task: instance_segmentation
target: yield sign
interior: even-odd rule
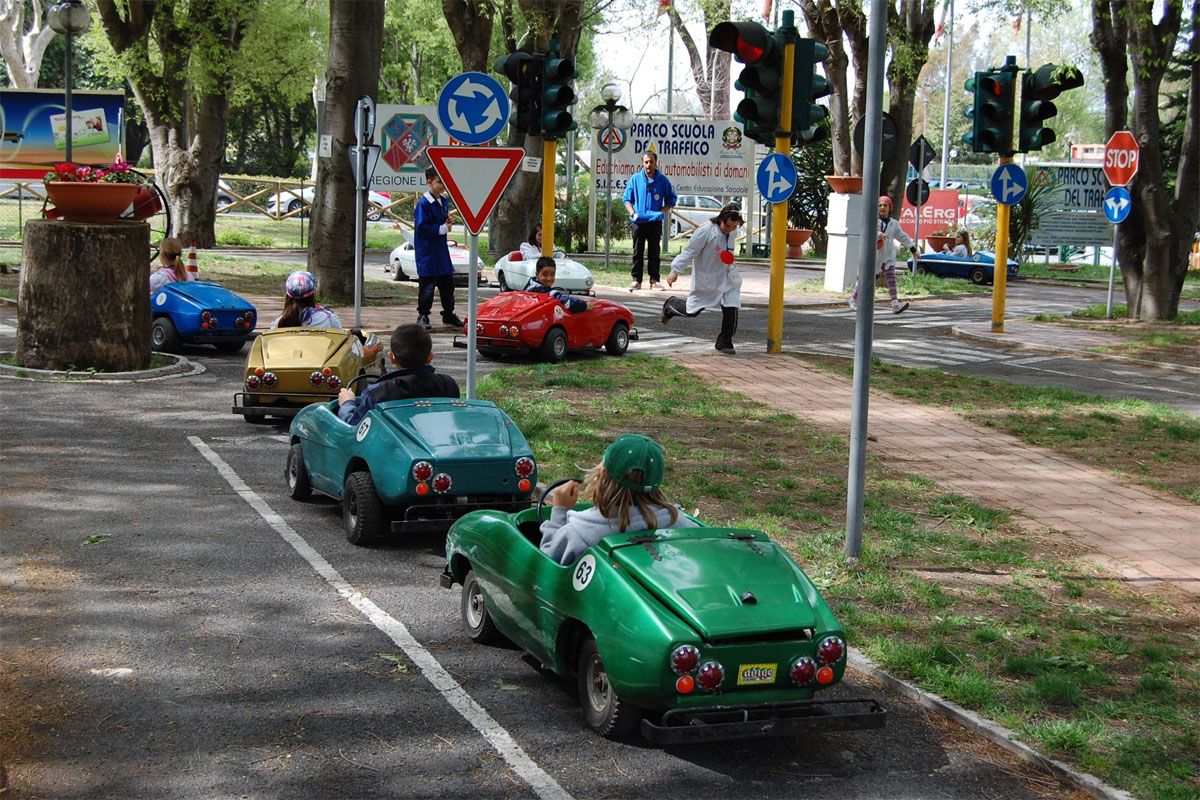
[[[462,215],[467,228],[473,235],[479,233],[525,155],[524,148],[430,146],[426,151],[456,206]]]
[[[1114,133],[1106,145],[1104,155],[1103,169],[1111,186],[1126,186],[1138,172],[1140,148],[1132,133],[1126,129]]]

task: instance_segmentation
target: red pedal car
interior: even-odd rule
[[[563,360],[568,351],[604,347],[612,356],[626,353],[630,339],[637,340],[634,317],[627,307],[614,301],[594,298],[592,309],[572,314],[550,295],[531,292],[514,291],[500,294],[480,304],[476,313],[476,345],[480,353],[486,356],[497,356],[507,354],[535,354],[546,361],[555,362]],[[457,336],[455,346],[466,347],[466,337]]]

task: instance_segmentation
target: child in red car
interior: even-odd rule
[[[568,291],[554,287],[556,275],[556,261],[550,257],[542,256],[537,259],[535,276],[530,278],[523,291],[548,294],[560,303],[571,313],[579,313],[592,307],[592,301],[572,296]]]

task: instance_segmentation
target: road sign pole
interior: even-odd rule
[[[366,149],[362,142],[355,148],[356,170],[358,178],[355,187],[355,207],[356,213],[354,231],[355,231],[354,280],[355,327],[361,327],[362,294],[364,263],[365,231],[365,214],[364,199],[367,191],[363,188],[363,181],[362,177],[366,171]]]
[[[1004,333],[1004,327],[1007,269],[1011,207],[1007,204],[997,202],[997,229],[993,268],[993,306],[991,328],[992,333]],[[1000,157],[1000,168],[1013,162],[1011,153]]]
[[[542,188],[542,255],[553,257],[555,246],[554,233],[555,217],[554,213],[555,205],[556,139],[546,138],[543,143]]]
[[[611,143],[607,146],[606,200],[604,212],[605,220],[605,262],[606,274],[610,268],[611,236],[611,227],[612,217],[611,213],[612,193],[612,173],[613,163],[612,148]]]
[[[477,299],[478,245],[478,235],[470,232],[469,237],[468,313],[467,321],[467,400],[475,400],[475,376],[477,352],[477,325],[476,321]]]
[[[768,315],[767,353],[780,353],[783,333],[783,302],[786,248],[787,200],[774,204],[772,211],[771,262]],[[784,27],[791,29],[792,34],[784,49],[783,79],[780,94],[780,114],[779,127],[776,133],[776,152],[790,158],[792,106],[795,56],[795,31],[792,21],[792,11],[784,11]]]
[[[1107,291],[1106,312],[1106,319],[1111,319],[1113,315],[1113,303],[1116,265],[1117,261],[1118,230],[1116,224],[1113,227],[1113,243],[1110,266],[1110,272]],[[1097,259],[1098,257],[1098,248],[1097,250]]]

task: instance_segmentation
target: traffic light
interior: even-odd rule
[[[744,92],[745,97],[737,106],[734,118],[743,124],[745,136],[768,147],[774,147],[775,131],[779,128],[782,76],[784,51],[781,33],[772,34],[761,25],[753,22],[723,22],[714,27],[709,37],[710,46],[734,54],[738,61],[746,65],[735,82],[735,88]]]
[[[534,78],[538,68],[537,62],[532,55],[526,52],[516,52],[499,58],[494,65],[494,71],[505,75],[511,83],[512,87],[509,95],[513,108],[511,124],[519,131],[536,135],[540,130],[540,114],[535,114],[535,104],[540,107],[541,97],[534,97]]]
[[[575,78],[575,69],[572,59],[561,57],[555,52],[550,52],[541,62],[541,87],[540,128],[543,136],[547,138],[557,138],[576,128],[576,123],[569,109],[575,100],[575,94],[569,82]]]
[[[814,67],[827,59],[829,52],[826,44],[810,39],[799,39],[796,44],[794,61],[792,119],[791,129],[793,142],[801,146],[819,141],[828,136],[828,127],[818,124],[829,116],[828,109],[815,101],[832,93],[832,88],[826,77],[816,72]]]
[[[1018,129],[1018,151],[1023,152],[1037,151],[1057,140],[1056,134],[1052,129],[1043,126],[1043,122],[1057,115],[1057,108],[1052,101],[1064,91],[1084,86],[1084,79],[1080,70],[1075,66],[1051,64],[1044,65],[1035,71],[1029,69],[1023,74]]]
[[[966,90],[973,92],[973,106],[963,112],[972,120],[972,132],[963,136],[963,142],[972,146],[972,152],[1012,154],[1012,127],[1014,107],[1014,70],[994,69],[987,72],[976,72],[974,78],[968,80],[965,85]]]

